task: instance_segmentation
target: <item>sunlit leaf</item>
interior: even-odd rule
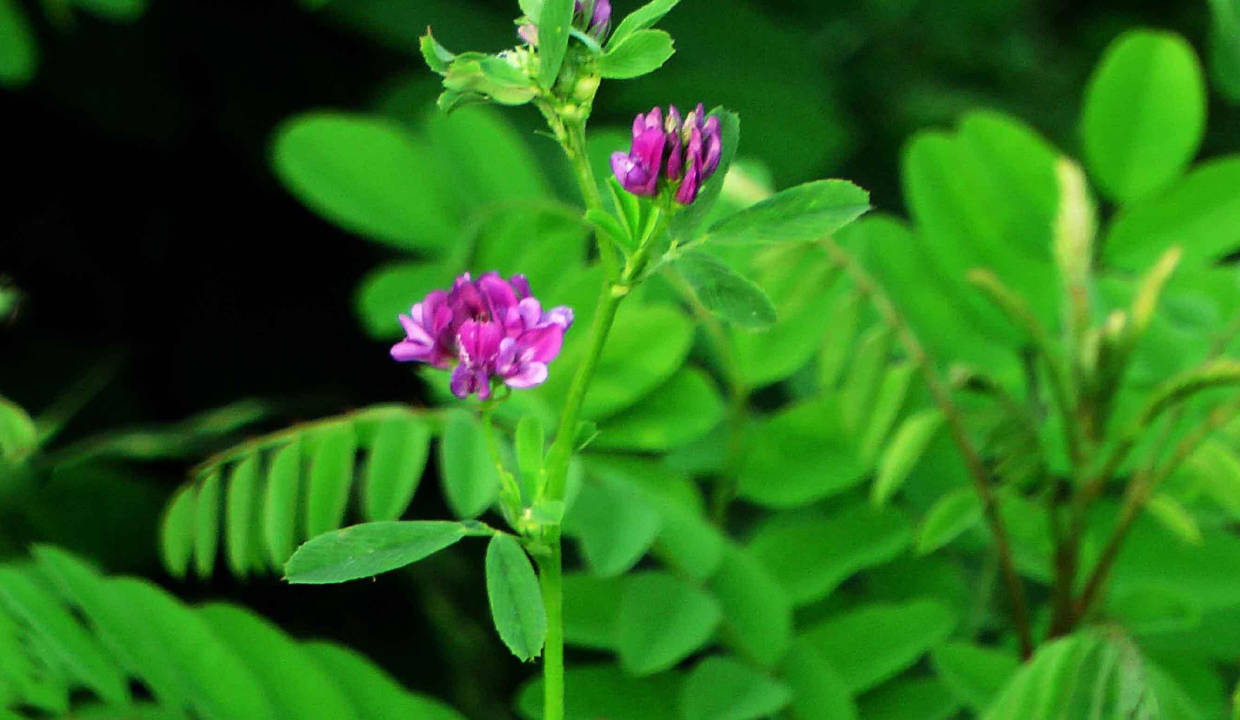
[[[1085,153],[1090,169],[1104,191],[1119,201],[1132,201],[1173,181],[1195,156],[1204,134],[1206,99],[1203,74],[1193,49],[1177,35],[1147,31],[1130,31],[1111,43],[1091,78],[1086,92],[1081,122]]]

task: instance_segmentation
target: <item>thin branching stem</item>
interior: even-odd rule
[[[945,417],[953,441],[963,456],[975,490],[981,502],[985,519],[995,542],[1023,654],[1026,658],[1032,654],[1032,640],[1028,609],[1022,582],[1016,570],[1005,524],[999,511],[996,497],[989,483],[989,475],[944,382],[940,379],[932,359],[882,288],[851,255],[829,237],[821,242],[837,264],[851,276],[859,291],[867,296],[885,323],[893,329],[909,358],[919,369],[935,403]]]
[[[1240,395],[1214,408],[1201,423],[1182,438],[1168,459],[1156,467],[1154,458],[1133,478],[1125,492],[1117,522],[1075,605],[1074,620],[1078,621],[1086,615],[1108,577],[1128,532],[1145,507],[1146,502],[1166,479],[1190,456],[1209,435],[1240,413]]]

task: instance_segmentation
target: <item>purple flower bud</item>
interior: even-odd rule
[[[657,123],[654,127],[647,127],[634,139],[629,153],[618,152],[613,154],[611,158],[612,169],[617,179],[626,190],[637,195],[652,196],[656,194],[659,175],[662,165],[667,135]]]
[[[564,334],[572,326],[573,310],[563,306],[544,312],[539,301],[531,296],[528,281],[519,274],[507,280],[490,271],[474,281],[468,272],[456,279],[450,291],[435,290],[399,318],[407,337],[392,347],[391,356],[400,362],[423,362],[444,370],[454,365],[450,385],[453,393],[461,399],[473,394],[484,400],[490,397],[493,379],[515,388],[531,387],[542,383],[548,375],[548,365],[560,352]]]
[[[658,194],[661,181],[672,189],[677,202],[685,206],[695,200],[702,186],[717,170],[722,153],[722,138],[720,121],[717,116],[707,116],[703,104],[699,104],[683,118],[675,105],[669,106],[665,120],[659,107],[635,117],[632,129],[633,143],[629,153],[617,152],[611,158],[613,171],[621,185],[630,192],[638,195],[653,196]]]
[[[527,43],[534,46],[538,46],[538,29],[536,25],[530,24],[519,25],[517,32],[518,36]]]
[[[586,29],[595,39],[600,40],[606,35],[610,28],[611,14],[612,8],[609,0],[595,0],[591,17]],[[582,0],[576,0],[574,6],[574,19],[579,28],[584,20],[583,15],[585,8]]]

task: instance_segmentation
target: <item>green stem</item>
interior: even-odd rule
[[[543,720],[564,720],[564,656],[562,574],[561,548],[559,527],[554,527],[548,536],[550,552],[538,559],[540,586],[547,617],[547,631],[543,662],[544,690],[544,705]]]
[[[548,500],[561,502],[564,498],[568,466],[574,449],[573,445],[586,393],[592,380],[620,303],[627,294],[634,279],[633,274],[627,270],[621,276],[617,251],[610,240],[596,233],[600,259],[607,279],[601,290],[590,331],[586,356],[573,377],[555,436],[547,455],[546,481],[542,495]],[[559,526],[550,526],[544,532],[543,538],[548,550],[538,557],[540,586],[548,623],[543,666],[544,688],[544,720],[564,720],[564,662],[561,531]],[[540,103],[540,108],[570,162],[587,209],[605,209],[586,151],[584,121],[566,122],[550,107]]]

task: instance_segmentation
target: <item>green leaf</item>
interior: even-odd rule
[[[194,524],[197,512],[195,508],[196,490],[194,484],[188,484],[176,492],[168,504],[163,517],[161,527],[161,556],[164,566],[174,578],[183,579],[186,575],[193,552],[195,535]]]
[[[1168,184],[1181,174],[1199,149],[1205,130],[1206,95],[1203,74],[1192,47],[1176,34],[1148,31],[1130,31],[1110,44],[1091,79],[1085,95],[1081,124],[1086,159],[1101,188],[1118,201],[1128,202]]]
[[[22,407],[0,396],[0,460],[12,463],[19,463],[34,452],[38,444],[38,431],[34,422]]]
[[[712,242],[752,244],[814,241],[830,235],[859,217],[870,209],[869,193],[845,180],[819,180],[790,188],[715,223],[708,232]]]
[[[298,643],[285,635],[274,625],[249,611],[219,603],[212,603],[197,609],[197,613],[208,625],[211,632],[234,651],[271,701],[277,717],[292,720],[330,720],[352,716],[352,705],[337,686],[332,677],[301,652]]]
[[[195,502],[195,538],[194,551],[195,571],[200,578],[209,578],[213,572],[218,544],[220,525],[220,490],[221,480],[218,469],[206,477],[200,484]]]
[[[596,233],[606,238],[622,250],[626,256],[630,256],[636,249],[636,240],[632,238],[629,232],[614,215],[607,211],[599,208],[591,208],[585,213],[585,218],[594,228]]]
[[[1233,0],[1208,0],[1211,10],[1212,22],[1210,34],[1210,70],[1215,88],[1233,104],[1240,102],[1240,9]]]
[[[687,677],[682,691],[681,716],[682,720],[751,720],[772,715],[788,704],[791,695],[787,686],[739,662],[728,658],[715,656],[707,658],[700,662]]]
[[[669,669],[708,642],[721,618],[721,612],[717,602],[710,595],[665,573],[646,572],[629,576],[625,582],[617,618],[617,632],[621,665],[630,674],[643,676]]]
[[[694,203],[680,210],[670,221],[668,231],[671,236],[679,239],[682,245],[697,238],[701,227],[710,214],[716,203],[735,157],[740,140],[740,121],[735,113],[716,107],[708,115],[719,117],[720,121],[722,152],[720,161],[715,173],[704,183]]]
[[[893,332],[884,325],[875,325],[862,335],[848,374],[842,383],[840,400],[845,427],[858,434],[874,408],[874,402],[889,368],[890,354],[893,343]]]
[[[225,501],[226,557],[230,568],[235,576],[244,577],[252,566],[261,565],[261,546],[260,525],[255,514],[258,508],[262,482],[259,455],[253,454],[245,457],[233,468],[229,475]]]
[[[1208,438],[1188,457],[1178,471],[1177,475],[1186,479],[1193,490],[1199,490],[1211,499],[1234,519],[1240,519],[1240,458],[1221,441]]]
[[[836,669],[851,692],[856,693],[873,688],[915,663],[924,653],[950,633],[954,625],[954,619],[944,607],[930,600],[919,600],[903,604],[871,604],[836,616],[810,629],[804,637],[832,668]]]
[[[729,643],[755,662],[765,667],[770,667],[780,660],[790,645],[793,628],[792,603],[787,593],[768,569],[750,551],[734,546],[727,546],[721,567],[710,582],[710,588],[719,602],[723,613],[725,629]]]
[[[924,453],[943,422],[942,414],[936,409],[927,409],[908,417],[896,432],[885,449],[879,461],[878,470],[871,492],[871,501],[876,505],[884,505],[904,483]]]
[[[566,573],[562,579],[563,589],[564,627],[565,641],[572,645],[603,650],[614,650],[617,644],[615,628],[623,581],[622,577],[604,578],[584,573]]]
[[[268,472],[268,479],[264,500],[263,532],[269,558],[273,566],[281,568],[293,553],[297,539],[297,518],[301,457],[300,442],[294,441],[278,449],[273,455]]]
[[[765,506],[777,508],[798,507],[841,492],[861,482],[865,476],[865,467],[857,456],[853,440],[844,428],[838,404],[831,399],[793,405],[761,423],[747,438],[745,456],[739,474],[739,487],[741,495]]]
[[[707,433],[723,419],[724,404],[714,383],[702,370],[694,367],[684,367],[665,383],[652,391],[647,398],[603,422],[599,428],[599,436],[593,443],[594,448],[600,450],[618,449],[653,452],[666,451],[693,442]]]
[[[637,678],[609,665],[570,666],[565,673],[565,707],[564,720],[649,720],[652,707],[670,711],[678,705],[681,685],[681,677],[673,673]],[[519,695],[517,703],[520,716],[526,720],[541,720],[543,704],[543,684],[540,676],[524,686]]]
[[[892,509],[876,509],[863,504],[832,511],[829,515],[809,510],[798,513],[783,513],[772,516],[757,528],[749,542],[749,550],[774,576],[797,606],[815,602],[827,596],[844,581],[859,571],[885,563],[895,558],[909,546],[912,534],[902,514]]]
[[[1165,493],[1157,493],[1146,502],[1146,509],[1157,522],[1187,543],[1194,545],[1201,545],[1204,541],[1201,530],[1192,514],[1174,498]]]
[[[672,267],[684,276],[704,306],[722,319],[740,327],[758,329],[769,327],[776,321],[776,310],[768,297],[755,283],[732,270],[729,266],[715,256],[699,251],[689,251],[678,256],[672,263]]]
[[[917,678],[890,682],[863,697],[859,704],[861,716],[867,720],[945,720],[956,717],[960,704],[942,683],[932,678]]]
[[[121,704],[129,702],[128,686],[120,671],[94,639],[69,612],[45,589],[30,576],[11,567],[0,567],[0,607],[29,628],[34,640],[70,679],[79,682],[106,701]]]
[[[316,111],[291,118],[278,129],[272,145],[272,164],[283,185],[307,206],[349,231],[404,249],[426,250],[440,248],[456,236],[455,219],[444,203],[451,188],[440,187],[429,150],[418,143],[398,124],[376,117]]]
[[[608,48],[616,46],[626,41],[632,34],[656,24],[679,3],[679,0],[652,0],[625,17],[616,28],[609,41]]]
[[[1205,717],[1193,707],[1180,688],[1149,661],[1122,635],[1087,630],[1043,645],[1009,681],[981,717],[985,720],[1083,720],[1097,718],[1159,718],[1163,720],[1187,720]]]
[[[462,523],[443,521],[382,521],[356,525],[320,535],[301,545],[284,566],[286,579],[293,584],[328,584],[369,577],[402,567],[422,559],[457,542],[469,533]]]
[[[308,486],[306,501],[306,535],[313,537],[341,526],[345,518],[353,476],[356,441],[352,424],[340,423],[328,428],[315,438],[315,446],[310,459]]]
[[[430,427],[421,419],[396,417],[382,422],[369,449],[363,489],[363,506],[366,519],[372,521],[397,519],[409,505],[421,480],[426,463],[430,440]]]
[[[938,499],[926,513],[917,534],[917,553],[927,554],[945,545],[966,531],[980,523],[982,518],[982,509],[975,492],[970,488],[959,488]]]
[[[569,33],[574,11],[574,0],[544,0],[538,19],[538,32],[539,84],[545,89],[551,90],[559,74],[569,43]]]
[[[863,430],[859,451],[864,462],[868,465],[874,463],[896,420],[904,409],[909,387],[917,369],[914,363],[907,361],[900,361],[886,368],[875,394],[866,419],[859,427]]]
[[[1134,272],[1143,272],[1171,245],[1178,245],[1183,251],[1182,266],[1187,269],[1209,266],[1240,247],[1240,191],[1240,156],[1233,155],[1202,164],[1163,191],[1149,195],[1125,206],[1110,226],[1104,249],[1106,262]]]
[[[521,105],[527,103],[537,95],[537,91],[523,71],[511,63],[508,58],[474,52],[466,52],[457,56],[449,67],[443,81],[445,92],[440,99],[440,105],[445,115],[457,109],[466,102],[481,98],[503,105]]]
[[[659,533],[661,525],[660,515],[646,498],[633,486],[610,476],[587,479],[565,518],[564,530],[579,539],[585,560],[594,574],[605,577],[616,576],[632,568],[651,547]]]
[[[27,84],[33,76],[38,62],[38,49],[35,38],[27,20],[19,5],[13,0],[0,0],[0,85],[9,88],[15,88]]]
[[[545,208],[516,207],[516,203],[546,202],[552,197],[544,174],[524,137],[495,108],[479,106],[460,110],[449,115],[433,113],[426,123],[426,141],[442,159],[440,182],[455,184],[458,194],[466,194],[466,201],[480,207],[501,204],[508,204],[507,212],[498,212],[498,218],[504,219],[513,214],[538,218],[551,213]],[[488,263],[478,268],[514,272],[497,264]],[[560,221],[579,227],[575,218],[570,221],[557,216]]]
[[[828,313],[832,320],[823,338],[818,357],[818,376],[820,387],[830,389],[835,387],[847,366],[847,361],[856,350],[856,337],[862,305],[861,299],[854,293],[841,293],[834,301]]]
[[[487,592],[494,624],[501,638],[512,653],[525,662],[540,655],[547,632],[547,619],[537,578],[526,552],[512,535],[496,533],[488,545],[485,564]]]
[[[1188,400],[1194,395],[1202,391],[1240,384],[1240,360],[1229,358],[1217,358],[1165,380],[1152,391],[1140,416],[1139,421],[1142,426],[1150,424],[1163,412],[1172,407]]]
[[[661,67],[675,53],[673,40],[669,34],[661,30],[644,29],[635,32],[618,43],[609,44],[607,51],[597,59],[596,67],[600,77],[612,79],[630,79],[650,73]]]
[[[440,444],[440,474],[447,502],[454,515],[460,518],[473,518],[482,514],[497,498],[500,483],[496,468],[487,448],[483,428],[474,418],[464,411],[453,411],[446,422]]]
[[[1021,665],[1018,658],[1003,651],[962,642],[948,642],[931,650],[931,661],[938,675],[957,697],[975,712],[981,713]]]
[[[793,692],[792,707],[798,720],[858,720],[858,711],[850,693],[839,674],[806,642],[800,641],[794,644],[783,661],[781,675]]]
[[[419,48],[425,61],[430,69],[440,75],[445,75],[456,56],[441,45],[433,36],[429,28],[426,34],[419,39]]]
[[[322,642],[311,642],[303,645],[306,652],[315,660],[350,699],[354,707],[358,720],[407,720],[414,717],[420,720],[466,720],[463,716],[436,699],[411,693],[384,672],[356,652],[344,647]]]

